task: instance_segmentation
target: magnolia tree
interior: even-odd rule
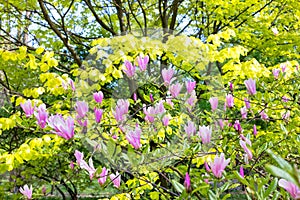
[[[298,93],[300,85],[298,81],[298,62],[292,61],[267,68],[254,60],[240,62],[240,57],[248,53],[246,48],[239,46],[221,46],[225,41],[235,37],[235,32],[227,28],[225,32],[210,36],[206,44],[195,38],[184,36],[140,37],[129,35],[99,39],[93,42],[89,57],[85,60],[80,68],[75,68],[70,72],[76,78],[72,79],[65,74],[50,73],[56,64],[52,54],[39,49],[34,53],[29,53],[23,48],[16,52],[1,52],[2,61],[6,63],[23,62],[28,73],[27,81],[40,77],[30,88],[24,88],[22,92],[12,95],[10,101],[17,109],[8,108],[10,115],[1,119],[3,136],[13,130],[20,131],[22,142],[21,146],[1,154],[0,172],[14,171],[15,175],[10,177],[13,182],[6,184],[6,195],[15,187],[17,195],[23,194],[26,199],[38,198],[52,194],[54,189],[64,198],[70,197],[75,200],[81,195],[86,194],[113,199],[207,199],[226,199],[230,197],[243,199],[300,198],[300,184],[299,171],[297,167],[299,155],[298,116],[299,108]],[[216,67],[219,62],[224,63],[222,76]],[[42,57],[38,62],[31,57]],[[25,70],[20,66],[19,71]]]

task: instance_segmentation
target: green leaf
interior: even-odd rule
[[[225,195],[222,199],[222,200],[226,200],[227,198],[231,197],[231,194],[229,193]]]
[[[177,192],[182,193],[184,189],[185,189],[183,185],[178,182],[174,180],[172,180],[172,184]]]
[[[291,172],[293,169],[291,165],[286,161],[282,158],[276,155],[270,150],[268,148],[267,152],[277,163],[280,167],[281,168],[287,171]]]
[[[266,168],[269,172],[275,176],[277,176],[285,179],[289,181],[296,182],[296,181],[289,173],[282,169],[272,165],[267,164],[266,167]]]
[[[264,195],[264,198],[267,199],[271,193],[274,193],[272,192],[276,189],[278,181],[278,180],[276,177],[271,183],[266,191]]]
[[[246,186],[251,188],[251,187],[247,180],[240,175],[237,171],[235,171],[233,172],[235,176],[240,182]]]

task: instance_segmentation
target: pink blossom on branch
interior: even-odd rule
[[[169,117],[170,116],[166,115],[162,118],[162,122],[164,126],[168,126],[169,122]]]
[[[139,126],[138,125],[137,123],[135,130],[134,131],[130,131],[126,134],[126,138],[127,140],[135,149],[139,149],[141,146],[140,139],[142,130],[141,132],[141,130]]]
[[[186,189],[187,193],[188,192],[191,190],[191,184],[190,177],[187,171],[186,173],[184,183],[184,185]]]
[[[84,156],[83,153],[77,150],[75,150],[74,156],[75,156],[77,164],[80,165],[81,161],[82,161]]]
[[[101,91],[93,93],[93,97],[96,102],[101,104],[104,97],[104,96],[102,92],[103,91]]]
[[[207,126],[199,126],[199,134],[201,138],[203,144],[207,144],[210,143],[212,132],[212,131],[211,127]]]
[[[77,118],[84,118],[86,115],[88,111],[88,104],[84,101],[77,101],[75,107],[75,109],[77,113]]]
[[[207,172],[211,172],[211,170],[207,162],[205,160],[204,165]]]
[[[250,79],[244,81],[245,84],[247,89],[248,94],[253,95],[257,94],[256,93],[256,81],[250,78]]]
[[[80,164],[80,168],[83,169],[87,170],[90,176],[91,181],[96,171],[96,169],[94,167],[92,158],[89,159],[89,164],[85,163],[87,162],[83,160],[81,160]]]
[[[25,103],[20,103],[21,108],[22,108],[25,113],[26,117],[29,117],[34,114],[34,107],[32,105],[31,100],[28,99]]]
[[[145,107],[143,108],[143,112],[146,116],[145,115],[145,120],[151,123],[153,123],[155,119],[155,117],[157,113],[157,110],[153,107],[151,106],[147,108]]]
[[[32,194],[33,188],[32,190],[32,186],[31,184],[30,189],[26,183],[22,189],[22,187],[18,190],[29,200],[33,199],[32,198]]]
[[[195,134],[196,130],[195,124],[191,121],[189,120],[187,124],[187,125],[184,126],[184,129],[188,136],[189,139],[190,137],[190,136]]]
[[[278,183],[278,185],[286,190],[292,197],[292,198],[297,199],[299,199],[300,197],[300,188],[299,188],[293,183],[284,179],[280,179]]]
[[[255,137],[257,134],[257,129],[255,123],[253,127],[253,133]]]
[[[141,71],[145,71],[147,69],[147,65],[149,61],[149,56],[147,55],[143,57],[142,56],[138,56],[137,59],[136,59],[141,70]]]
[[[242,128],[240,123],[239,120],[236,120],[233,126],[234,126],[235,130],[239,131],[237,132],[242,132]]]
[[[242,119],[247,119],[247,108],[246,107],[242,107],[241,110]]]
[[[130,61],[126,60],[124,63],[124,64],[126,68],[126,69],[123,70],[129,78],[133,77],[135,73],[135,66],[133,65],[132,64]]]
[[[273,69],[272,72],[274,76],[275,79],[278,79],[280,71],[280,69]]]
[[[189,93],[190,93],[195,89],[196,83],[195,81],[187,81],[186,83],[185,81],[186,88],[188,92]]]
[[[167,86],[171,84],[171,81],[173,77],[175,71],[171,68],[169,69],[163,69],[162,72],[162,76],[164,81],[164,85]]]
[[[102,171],[100,175],[100,179],[99,177],[98,182],[100,185],[103,185],[106,181],[108,174],[108,170],[104,167],[103,166]]]
[[[240,139],[240,144],[242,148],[243,148],[246,153],[249,160],[251,160],[253,156],[251,151],[247,146],[245,141],[241,140]]]
[[[121,177],[121,176],[117,171],[116,174],[112,174],[111,173],[110,178],[114,185],[114,187],[119,188],[120,187]]]
[[[95,121],[98,123],[100,123],[101,119],[102,119],[103,111],[102,109],[95,108],[94,111],[95,117]]]
[[[244,170],[242,165],[241,164],[239,172],[241,177],[245,178],[244,177]]]
[[[250,109],[251,108],[250,101],[246,98],[244,98],[245,105],[247,109]]]
[[[34,113],[35,116],[37,120],[38,125],[42,128],[42,129],[46,127],[48,116],[48,112],[46,110],[46,105],[44,104],[42,104],[38,107],[37,112]]]
[[[71,117],[70,116],[65,119],[61,116],[63,115],[56,114],[49,117],[47,120],[49,126],[54,129],[54,133],[68,140],[74,137],[74,119]]]
[[[130,104],[128,100],[120,99],[117,102],[116,111],[115,109],[114,115],[115,119],[119,122],[123,121],[125,119],[124,116],[125,115],[128,113],[129,106]]]
[[[227,94],[226,97],[226,106],[230,108],[232,108],[234,105],[234,98],[231,94]]]
[[[215,177],[220,178],[222,177],[222,174],[226,167],[229,163],[230,162],[230,158],[226,160],[225,161],[224,153],[221,153],[220,156],[216,156],[213,163],[210,163],[210,167]]]
[[[178,83],[170,85],[169,90],[172,97],[175,98],[178,96],[182,88],[182,84]]]
[[[260,115],[263,120],[268,120],[269,118],[267,114],[266,114],[264,110],[261,112],[260,111]]]
[[[209,100],[211,107],[212,111],[215,111],[217,109],[218,105],[218,98],[216,97],[211,97]]]

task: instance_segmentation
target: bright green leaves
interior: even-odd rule
[[[17,167],[25,161],[40,159],[44,157],[50,157],[57,153],[60,149],[59,146],[64,143],[62,138],[58,136],[53,134],[54,135],[45,135],[41,138],[34,138],[24,143],[17,149],[14,152],[10,153],[6,153],[0,154],[0,174],[1,173],[5,171],[1,171],[1,169],[4,169],[10,171]]]

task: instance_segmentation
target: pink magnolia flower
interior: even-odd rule
[[[171,84],[171,80],[173,76],[175,71],[171,68],[169,69],[163,69],[162,72],[162,76],[164,81],[164,85],[167,86]]]
[[[33,191],[32,186],[31,184],[30,189],[26,183],[22,189],[22,186],[19,190],[28,200],[32,199],[32,189]]]
[[[80,164],[80,168],[83,169],[87,170],[90,176],[91,181],[96,171],[96,169],[94,167],[92,157],[89,159],[89,164],[85,163],[87,162],[83,160],[81,160]]]
[[[248,94],[253,95],[257,94],[256,93],[256,81],[250,78],[250,79],[244,81],[245,84],[247,89]]]
[[[215,111],[217,109],[218,105],[218,98],[216,97],[211,97],[209,100],[211,107],[212,111]]]
[[[146,116],[145,115],[145,120],[152,123],[153,121],[154,123],[155,115],[157,114],[157,110],[153,107],[151,106],[147,108],[144,106],[143,111]]]
[[[83,127],[87,127],[88,120],[87,119],[83,120],[81,119],[77,119],[78,124]]]
[[[253,133],[255,137],[257,134],[257,129],[255,123],[253,127]]]
[[[278,185],[286,190],[292,197],[292,198],[297,199],[299,199],[300,197],[300,189],[293,183],[284,179],[280,179],[278,183]]]
[[[285,96],[283,96],[282,99],[282,101],[286,103],[286,102],[290,101],[288,100],[290,99]]]
[[[197,101],[197,97],[195,91],[196,90],[193,90],[190,95],[190,96],[186,101],[186,102],[188,105],[188,109],[190,112],[191,108],[193,108],[194,107]]]
[[[169,91],[170,91],[172,97],[175,98],[178,96],[182,88],[182,84],[177,83],[175,84],[170,85]]]
[[[26,117],[29,117],[34,114],[34,107],[32,105],[31,100],[28,99],[25,103],[20,103],[21,108],[22,108],[25,113]]]
[[[129,78],[133,77],[135,73],[135,67],[136,66],[132,65],[132,63],[126,60],[126,61],[124,62],[126,69],[123,70]]]
[[[273,69],[272,72],[274,76],[275,79],[278,79],[280,71],[280,69]]]
[[[174,103],[173,103],[171,98],[167,98],[166,101],[167,104],[171,106],[172,109],[174,105]]]
[[[187,171],[185,177],[184,185],[186,189],[186,191],[190,191],[191,189],[191,184],[190,177]]]
[[[239,121],[240,120],[236,120],[233,126],[234,126],[234,127],[238,132],[242,132],[242,128]]]
[[[260,111],[260,115],[263,120],[268,120],[269,118],[267,114],[266,114],[264,110],[261,112]]]
[[[121,177],[121,176],[117,171],[116,174],[112,174],[111,173],[110,178],[114,185],[114,187],[119,188],[120,187]]]
[[[199,126],[199,134],[201,138],[203,144],[207,144],[210,143],[212,131],[211,127],[207,126]]]
[[[243,148],[247,155],[248,159],[250,159],[251,160],[253,156],[251,151],[247,146],[245,141],[241,140],[240,139],[240,144],[242,148]]]
[[[141,130],[138,125],[137,123],[136,126],[136,127],[134,131],[130,131],[126,134],[126,138],[127,140],[135,149],[139,149],[141,146],[140,139],[142,130],[141,132]]]
[[[93,97],[96,102],[101,104],[104,97],[104,96],[102,92],[103,91],[101,91],[93,93]]]
[[[188,92],[189,93],[190,93],[194,90],[196,85],[196,81],[187,81],[186,83],[185,81],[186,88]]]
[[[95,108],[94,111],[95,117],[95,121],[98,123],[100,123],[101,119],[102,119],[103,111],[102,109]]]
[[[38,107],[37,112],[34,113],[35,116],[37,120],[38,125],[43,129],[43,127],[44,129],[47,123],[48,113],[46,110],[46,105],[44,104],[42,104]]]
[[[240,134],[240,139],[241,139],[246,142],[249,146],[252,146],[252,144],[250,140],[251,139],[249,139],[242,134]]]
[[[284,120],[288,120],[290,116],[290,111],[288,111],[282,114],[282,119]]]
[[[46,196],[47,190],[45,184],[44,186],[43,184],[42,189],[41,191],[44,196]]]
[[[229,163],[230,162],[230,158],[226,160],[225,161],[224,153],[220,153],[222,154],[220,156],[216,156],[213,163],[210,163],[210,167],[215,177],[220,178],[222,177],[222,174],[224,170]]]
[[[204,164],[206,171],[209,172],[211,171],[210,167],[209,167],[207,162],[205,160]]]
[[[170,116],[166,115],[162,118],[162,122],[164,126],[168,126],[169,122],[169,117]]]
[[[283,73],[285,72],[287,65],[285,64],[281,64],[280,66]]]
[[[233,91],[233,86],[232,82],[229,82],[229,88],[232,93]]]
[[[184,126],[184,129],[188,136],[189,139],[190,137],[190,136],[195,134],[196,130],[195,124],[191,121],[189,120],[187,124],[187,125]]]
[[[154,101],[153,95],[150,93],[149,97],[151,102],[153,103]]]
[[[100,179],[99,177],[98,182],[100,185],[103,185],[106,181],[108,174],[108,170],[104,167],[103,166],[102,171],[100,175]]]
[[[120,99],[117,101],[116,111],[114,112],[114,116],[117,121],[120,122],[124,120],[124,116],[122,116],[128,113],[129,106],[130,104],[128,100]]]
[[[75,156],[77,164],[80,165],[81,161],[82,161],[84,156],[83,153],[77,150],[75,150],[74,156]]]
[[[222,131],[224,128],[224,124],[222,119],[219,119],[218,122],[221,129]]]
[[[247,119],[247,108],[246,107],[242,107],[241,110],[242,119]]]
[[[70,166],[71,169],[74,169],[74,163],[75,162],[71,161],[69,166]]]
[[[244,98],[245,105],[247,109],[250,109],[251,108],[250,101],[246,98]]]
[[[155,111],[157,114],[161,114],[165,112],[164,104],[162,103],[165,101],[161,100],[155,105]]]
[[[147,69],[147,65],[149,61],[149,56],[147,55],[143,57],[142,56],[138,56],[137,59],[138,64],[141,70],[141,71],[145,71]]]
[[[54,133],[68,140],[74,137],[74,119],[71,117],[70,116],[66,119],[64,119],[61,115],[57,114],[49,117],[47,120],[49,126],[54,129]]]
[[[75,107],[75,109],[77,113],[77,118],[84,118],[86,115],[88,111],[88,104],[84,101],[77,101]]]
[[[138,101],[137,100],[137,94],[135,93],[134,92],[133,97],[134,102]]]
[[[69,85],[71,86],[72,91],[75,91],[76,89],[74,82],[71,78],[69,81]]]
[[[230,108],[232,108],[234,105],[234,99],[232,95],[231,94],[227,94],[226,97],[226,106]]]
[[[244,177],[244,170],[242,165],[241,164],[239,172],[241,177],[245,178]]]

